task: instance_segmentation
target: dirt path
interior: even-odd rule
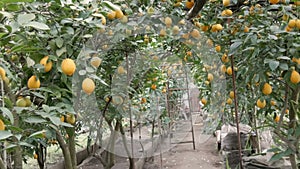
[[[165,151],[161,156],[157,155],[154,160],[154,165],[150,163],[149,168],[177,169],[197,169],[201,168],[206,169],[219,169],[223,168],[222,160],[221,156],[217,150],[216,143],[216,138],[210,135],[201,135],[201,125],[194,125],[195,137],[196,144],[195,145],[195,151],[193,148],[193,144],[191,143],[175,144],[177,145],[173,147],[169,151]],[[189,134],[181,141],[191,141],[193,137]],[[145,169],[148,169],[146,164]],[[160,149],[156,152],[159,153]]]
[[[184,122],[178,125],[175,130],[172,138],[165,138],[163,143],[158,147],[154,155],[153,161],[149,161],[145,164],[144,169],[197,169],[201,168],[206,169],[220,169],[224,168],[222,164],[222,158],[217,150],[216,143],[216,138],[211,135],[201,135],[202,124],[201,126],[201,119],[199,123],[194,123],[195,139],[195,151],[193,148],[193,143],[188,143],[178,144],[178,142],[192,141],[192,136],[191,132],[185,132],[190,130],[190,122]],[[102,167],[100,161],[92,157],[89,162],[84,165],[80,165],[79,169],[101,169]],[[129,167],[127,158],[122,158],[116,157],[116,163],[113,169],[125,169]]]

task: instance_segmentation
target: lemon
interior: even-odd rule
[[[266,105],[266,101],[265,100],[261,101],[259,98],[256,103],[257,107],[261,108],[261,109],[265,107]]]
[[[288,23],[288,27],[293,28],[296,26],[296,19],[291,19]]]
[[[16,105],[18,107],[26,107],[27,103],[26,105],[26,100],[23,98],[19,98],[18,100],[17,98]]]
[[[117,69],[118,74],[124,74],[125,72],[125,70],[123,66],[119,66]]]
[[[213,74],[209,73],[208,72],[207,79],[210,83],[213,79]]]
[[[119,9],[115,11],[115,16],[118,20],[119,19],[123,18],[124,14],[123,14],[122,10]]]
[[[38,78],[34,75],[32,76],[28,79],[27,85],[29,89],[35,89],[40,87],[40,81],[41,80],[37,79]]]
[[[280,116],[278,115],[277,114],[274,120],[275,122],[279,122],[280,120]]]
[[[228,70],[227,69],[225,65],[221,65],[220,71],[223,73],[224,73]]]
[[[34,153],[36,154],[33,155],[34,159],[38,159],[38,154]]]
[[[228,75],[232,75],[232,68],[230,67],[228,67],[226,72],[227,72]]]
[[[90,64],[96,68],[98,68],[101,64],[102,61],[99,57],[95,56],[97,57],[93,57],[90,62]]]
[[[269,0],[269,1],[271,4],[275,4],[279,3],[279,0]]]
[[[154,84],[152,84],[151,87],[152,90],[156,90],[157,86]]]
[[[5,130],[5,126],[4,122],[0,119],[0,131],[1,131]]]
[[[223,6],[225,6],[225,7],[230,5],[230,0],[223,0]]]
[[[225,52],[222,56],[221,60],[223,60],[221,61],[225,63],[229,62],[229,59],[226,53]]]
[[[185,4],[185,5],[187,9],[191,9],[194,5],[194,0],[187,0]]]
[[[65,116],[63,114],[60,118],[60,121],[63,122],[65,121]]]
[[[166,34],[167,34],[165,29],[161,29],[159,35],[162,37],[166,36]]]
[[[82,83],[82,89],[86,94],[90,95],[95,89],[95,84],[93,80],[89,78],[85,78]]]
[[[204,97],[203,99],[202,97],[201,102],[203,105],[206,105],[207,101]]]
[[[102,25],[106,25],[107,22],[105,17],[103,17],[105,16],[101,17],[101,21]]]
[[[296,26],[299,30],[300,28],[300,19],[297,19],[296,22]],[[299,0],[299,2],[300,2],[300,1]]]
[[[276,104],[276,101],[272,100],[271,100],[270,104],[273,106],[277,105]]]
[[[218,44],[215,48],[216,51],[219,52],[221,51],[221,46],[219,45]]]
[[[179,33],[180,30],[178,26],[176,25],[174,26],[173,27],[173,31],[172,29],[173,33],[174,35],[175,33],[175,35]]]
[[[233,102],[231,98],[228,98],[226,102],[227,104],[231,105],[232,103]]]
[[[3,81],[6,77],[6,70],[5,72],[4,68],[0,67],[0,75]]]
[[[115,11],[111,11],[107,14],[107,18],[111,20],[115,19],[116,15],[116,12]]]
[[[75,125],[76,119],[74,114],[73,114],[68,113],[66,116],[66,122],[73,125],[74,123]]]
[[[244,32],[247,33],[249,32],[249,27],[245,26],[244,28]]]
[[[27,97],[24,98],[24,99],[26,103],[26,107],[30,107],[32,103],[29,96]]]
[[[76,67],[75,63],[72,59],[68,58],[67,58],[63,60],[61,64],[61,68],[63,73],[69,76],[72,76],[76,69]]]
[[[191,34],[192,37],[196,39],[200,38],[200,36],[201,36],[199,31],[197,29],[193,29],[190,34]]]
[[[300,81],[300,77],[299,73],[295,70],[293,70],[290,77],[290,81],[294,84],[298,84]]]
[[[147,101],[146,98],[142,98],[141,100],[141,104],[147,103],[145,102]]]
[[[119,105],[123,103],[123,98],[120,96],[116,95],[112,97],[112,103],[116,105]]]
[[[44,71],[46,72],[49,72],[52,68],[52,63],[50,60],[48,63],[49,56],[46,56],[40,60],[40,65],[41,63],[44,67]]]
[[[263,94],[268,95],[272,93],[272,87],[269,83],[265,83],[262,90]]]
[[[209,26],[207,25],[201,25],[201,29],[204,33],[205,32],[209,30]]]
[[[292,60],[292,62],[294,62],[298,64],[300,64],[300,58],[293,57]]]
[[[231,99],[234,99],[234,92],[232,91],[230,91],[229,95]]]
[[[170,17],[166,17],[164,21],[167,27],[170,27],[172,24],[172,19]]]

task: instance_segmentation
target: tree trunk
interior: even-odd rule
[[[66,130],[69,137],[68,144],[69,149],[71,158],[71,162],[72,162],[73,169],[77,169],[77,165],[76,150],[75,132],[75,127],[71,127],[73,128],[67,128]]]
[[[5,163],[4,162],[0,156],[0,169],[6,169]]]
[[[72,160],[69,148],[67,144],[65,142],[60,132],[58,131],[56,131],[56,136],[59,144],[62,150],[64,158],[64,161],[65,169],[73,169]]]
[[[14,162],[14,164],[13,168],[16,169],[22,169],[23,167],[23,162],[22,149],[20,145],[18,143],[18,139],[14,137],[13,140],[13,142],[17,145],[13,152],[13,156],[12,158]],[[13,110],[14,122],[13,126],[15,127],[19,127],[19,118],[18,114],[14,111]],[[16,134],[15,132],[14,134]]]
[[[296,111],[298,110],[298,103],[300,87],[299,86],[294,90],[293,90],[290,103],[291,109],[290,107],[289,116],[289,129],[292,129],[294,132],[291,134],[295,137],[296,137],[295,133],[296,125]],[[289,156],[292,167],[292,169],[297,169],[297,163],[296,154],[294,153],[290,155]],[[298,147],[296,147],[298,143],[297,142],[292,144],[295,146],[296,150],[292,150],[297,153]],[[294,105],[297,106],[297,107],[294,107]]]

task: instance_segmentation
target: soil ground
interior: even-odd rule
[[[220,169],[224,168],[221,156],[217,150],[216,143],[216,138],[211,135],[205,135],[201,134],[202,122],[194,122],[194,126],[195,135],[195,151],[192,143],[185,143],[179,144],[179,142],[192,141],[192,132],[183,132],[183,135],[180,135],[179,129],[175,131],[173,137],[164,139],[163,143],[159,145],[156,151],[153,159],[145,163],[144,169],[197,169],[201,168],[206,169]],[[80,166],[79,169],[102,169],[102,166],[99,160],[91,157],[85,164]],[[116,163],[113,169],[128,169],[129,165],[127,158],[121,157],[116,157]],[[189,123],[180,124],[178,128],[183,129],[190,129],[187,127]]]

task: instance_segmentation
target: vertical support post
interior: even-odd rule
[[[232,76],[232,81],[234,96],[234,104],[235,114],[235,118],[237,129],[237,135],[239,151],[239,155],[240,169],[243,169],[242,154],[241,140],[240,136],[239,121],[238,108],[238,104],[236,92],[236,80],[234,68],[234,57],[235,56],[231,55],[230,60],[231,60]]]
[[[193,148],[195,151],[195,138],[194,133],[193,120],[191,110],[190,95],[189,84],[187,72],[186,64],[182,65],[184,66],[185,75],[187,94],[188,97],[187,98],[189,109],[188,108],[190,122],[191,124],[192,140],[193,144]]]

